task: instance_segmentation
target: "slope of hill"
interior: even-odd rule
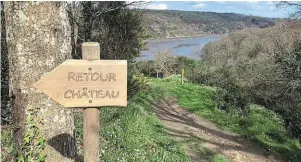
[[[230,33],[234,31],[253,27],[264,28],[272,26],[276,24],[277,19],[269,18],[254,16],[248,16],[240,14],[230,13],[201,12],[191,11],[164,10],[141,10],[143,14],[143,22],[148,32],[152,38],[165,38],[172,37],[193,36],[197,36],[217,34],[223,34]]]

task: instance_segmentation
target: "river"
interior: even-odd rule
[[[222,37],[220,36],[205,36],[201,37],[197,37],[177,38],[171,38],[165,39],[151,40],[147,41],[147,44],[148,50],[141,51],[140,57],[137,57],[136,61],[143,60],[151,60],[155,57],[153,55],[158,52],[169,51],[171,52],[173,56],[184,56],[195,59],[199,59],[200,57],[202,48],[208,43],[214,41],[218,40]]]

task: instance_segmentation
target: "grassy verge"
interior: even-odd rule
[[[157,93],[151,90],[149,94],[141,93],[136,95],[134,99],[129,103],[127,108],[101,108],[101,120],[100,161],[114,161],[151,162],[163,161],[178,162],[182,162],[190,160],[188,156],[182,147],[182,145],[173,140],[164,130],[162,125],[155,115],[151,106],[151,102],[158,100],[163,96],[163,93]],[[13,150],[12,129],[9,128],[1,129],[1,161],[13,161]],[[82,125],[82,113],[75,113],[75,133],[76,135],[78,152],[77,153],[78,160],[83,161],[82,138],[83,138]]]
[[[188,161],[189,159],[180,144],[174,141],[170,136],[165,133],[162,125],[152,110],[151,101],[155,101],[162,97],[162,93],[157,93],[151,90],[148,94],[142,93],[139,94],[129,103],[127,108],[102,108],[101,111],[101,150],[100,161],[133,161],[137,162],[156,161],[170,161],[174,162],[181,161]],[[78,114],[76,116],[76,129],[77,139],[82,139],[82,115]],[[81,144],[81,141],[77,142]]]
[[[240,134],[258,143],[274,152],[280,153],[285,160],[296,161],[301,161],[301,149],[300,144],[297,139],[290,137],[284,127],[283,122],[274,112],[257,105],[250,105],[246,111],[243,111],[235,109],[230,109],[227,111],[223,111],[216,108],[216,104],[214,100],[216,94],[215,88],[187,83],[183,85],[171,81],[165,82],[158,80],[154,80],[153,82],[159,89],[162,88],[168,89],[170,95],[176,96],[179,100],[179,105],[184,108],[196,114],[206,118],[217,124],[220,128]]]
[[[13,130],[10,126],[6,125],[7,126],[1,126],[1,161],[6,162],[10,161],[14,161],[14,155],[13,157],[14,152],[13,147]]]

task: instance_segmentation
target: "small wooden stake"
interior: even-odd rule
[[[99,117],[100,119],[100,109],[98,108],[84,108],[83,130],[83,142],[84,158],[84,162],[99,162],[99,138],[100,122]],[[100,48],[99,43],[92,42],[82,43],[82,59],[87,60],[99,60],[100,58]]]

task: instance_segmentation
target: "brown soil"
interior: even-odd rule
[[[221,130],[212,123],[205,119],[194,114],[190,113],[179,107],[176,98],[170,98],[167,100],[163,100],[153,105],[157,115],[164,125],[165,129],[167,133],[174,137],[174,139],[181,142],[184,146],[192,162],[201,161],[210,161],[210,157],[212,157],[212,153],[215,154],[221,154],[227,157],[229,161],[236,162],[276,162],[280,161],[280,158],[270,154],[268,151],[251,142],[246,140],[239,136],[239,135]],[[205,152],[199,149],[196,149],[196,143],[202,147],[210,150],[211,154]]]

